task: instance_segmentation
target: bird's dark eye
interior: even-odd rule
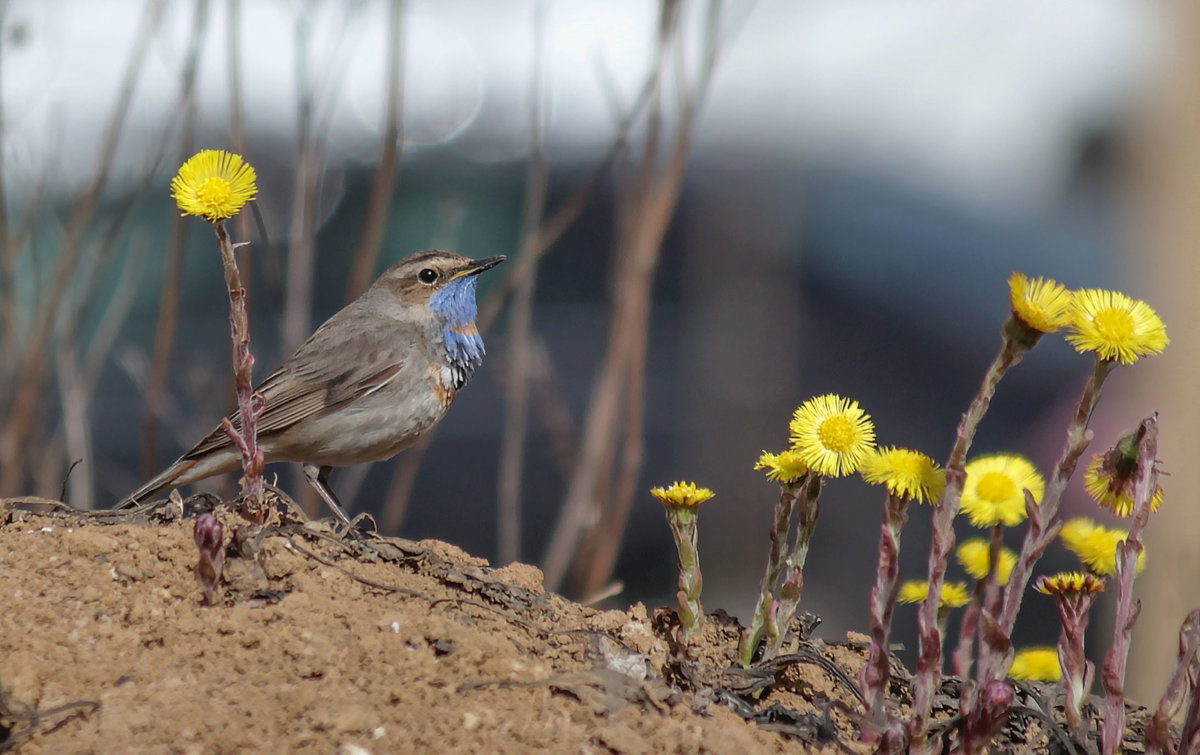
[[[428,268],[421,270],[418,275],[418,278],[420,282],[426,285],[431,285],[438,280],[439,274],[436,270]]]

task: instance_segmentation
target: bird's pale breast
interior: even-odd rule
[[[266,447],[267,461],[293,461],[332,466],[341,466],[387,459],[408,447],[443,417],[449,405],[427,380],[411,371],[421,369],[420,365],[407,366],[385,386],[339,411],[305,419],[302,431],[299,426],[283,433]]]

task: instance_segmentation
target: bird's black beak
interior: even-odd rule
[[[450,280],[472,275],[477,275],[507,260],[505,255],[499,255],[470,262],[463,267],[456,271],[451,276]]]

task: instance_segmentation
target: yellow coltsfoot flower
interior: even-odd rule
[[[1040,577],[1035,582],[1033,586],[1035,590],[1044,594],[1057,596],[1071,594],[1095,594],[1105,591],[1105,580],[1091,573],[1076,571],[1068,571]]]
[[[676,482],[667,488],[651,488],[651,494],[664,504],[666,517],[676,545],[679,565],[679,590],[677,594],[677,616],[680,622],[679,639],[686,644],[700,629],[704,620],[704,612],[700,600],[703,583],[698,550],[697,506],[714,497],[713,491],[690,482]]]
[[[1053,280],[1039,277],[1031,279],[1021,273],[1014,272],[1009,280],[1010,292],[1010,304],[1013,315],[1031,329],[1044,333],[1054,332],[1070,324],[1072,320],[1072,294],[1065,286]]]
[[[1085,289],[1074,292],[1071,331],[1065,339],[1079,352],[1094,352],[1099,358],[1124,364],[1134,364],[1140,357],[1161,354],[1169,343],[1165,325],[1154,310],[1145,302],[1133,299],[1120,292],[1096,289]]]
[[[1095,455],[1084,476],[1084,486],[1089,495],[1102,507],[1121,517],[1128,517],[1132,515],[1135,503],[1134,499],[1137,469],[1136,446],[1133,458],[1129,458],[1119,446],[1102,455]],[[1150,501],[1151,511],[1157,511],[1164,500],[1164,490],[1158,485]]]
[[[203,150],[185,162],[171,183],[172,195],[183,214],[202,217],[211,222],[226,219],[238,214],[242,207],[256,196],[256,174],[254,168],[239,155],[218,150]]]
[[[864,480],[870,484],[885,484],[890,493],[902,499],[936,503],[940,500],[945,487],[945,472],[928,455],[906,448],[886,447],[866,456],[860,468]]]
[[[808,467],[799,452],[789,449],[777,454],[763,451],[754,468],[760,470],[767,470],[767,478],[778,482],[789,484],[797,482],[808,472]]]
[[[965,606],[970,600],[970,594],[966,584],[959,582],[949,582],[943,584],[940,599],[941,608],[955,608]],[[898,603],[923,603],[929,595],[929,585],[927,581],[909,581],[902,584],[897,596]]]
[[[965,466],[966,480],[961,503],[961,511],[969,516],[971,524],[977,527],[991,527],[997,525],[1014,526],[1027,518],[1024,490],[1029,489],[1036,503],[1040,503],[1045,487],[1045,480],[1029,460],[1021,456],[1013,454],[996,454],[975,459]]]
[[[964,541],[960,544],[956,552],[957,559],[971,577],[977,580],[986,578],[990,567],[990,557],[991,547],[989,542],[981,538],[975,538]],[[1016,552],[1009,548],[1003,547],[1000,552],[997,564],[997,581],[1000,586],[1006,585],[1018,558]]]
[[[651,494],[666,506],[693,508],[714,497],[715,493],[710,489],[697,487],[694,482],[677,482],[666,488],[658,487],[650,489]]]
[[[1106,527],[1089,518],[1081,517],[1066,521],[1059,535],[1067,548],[1077,555],[1084,564],[1095,574],[1102,576],[1110,576],[1116,573],[1116,562],[1115,555],[1117,545],[1128,538],[1128,532],[1122,529]],[[1145,565],[1146,553],[1144,549],[1137,560],[1136,571],[1141,572]]]
[[[797,452],[810,469],[826,477],[840,477],[857,472],[865,458],[874,450],[875,430],[869,417],[856,402],[831,393],[808,400],[797,409],[790,423],[792,450]]]
[[[1033,647],[1020,650],[1015,655],[1009,675],[1015,680],[1049,682],[1058,681],[1062,675],[1062,671],[1057,649],[1052,647]]]

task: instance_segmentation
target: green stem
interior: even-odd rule
[[[810,473],[806,478],[795,508],[797,521],[796,538],[789,549],[780,578],[779,597],[773,616],[769,617],[768,642],[763,655],[764,660],[778,656],[792,641],[790,627],[799,605],[803,588],[803,571],[809,548],[809,544],[819,516],[819,498],[822,480],[820,474]]]
[[[767,565],[761,583],[759,596],[750,626],[743,634],[740,650],[741,663],[745,668],[750,666],[755,652],[765,633],[774,600],[776,586],[784,565],[785,549],[792,513],[800,490],[807,476],[799,481],[787,483],[780,482],[781,491],[780,499],[775,508],[775,517],[770,533],[771,547]]]
[[[703,627],[704,614],[700,599],[702,583],[697,543],[698,531],[696,524],[696,513],[693,507],[667,506],[668,519],[677,549],[679,560],[679,590],[677,594],[681,641],[686,644]]]

